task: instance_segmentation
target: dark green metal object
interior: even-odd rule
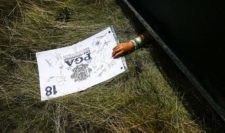
[[[220,116],[225,122],[225,1],[223,0],[183,0],[122,0],[130,9],[145,27],[154,37],[159,43],[159,44],[181,70],[188,78],[202,95]]]

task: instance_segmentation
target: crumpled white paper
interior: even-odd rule
[[[104,30],[92,36],[85,40],[71,46],[66,47],[47,51],[41,52],[36,53],[36,56],[38,65],[40,85],[41,99],[43,101],[73,93],[81,91],[105,81],[110,79],[126,71],[127,67],[126,63],[124,58],[112,59],[112,49],[118,44],[116,36],[112,27],[109,27]]]

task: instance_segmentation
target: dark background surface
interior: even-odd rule
[[[224,110],[225,108],[225,69],[224,71],[225,65],[224,60],[225,54],[224,49],[225,51],[225,1],[221,0],[209,1],[210,0],[205,1],[201,0],[197,1],[191,0],[176,0],[172,1],[168,0],[131,0],[129,1],[142,16],[151,26],[156,32],[176,55],[184,64],[195,76],[211,96],[218,105]]]

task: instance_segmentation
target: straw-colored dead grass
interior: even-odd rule
[[[168,133],[181,132],[205,132],[193,119],[181,103],[182,98],[171,87],[168,82],[159,70],[152,58],[151,52],[147,49],[141,49],[127,56],[126,58],[128,65],[129,71],[109,81],[82,92],[45,102],[40,102],[39,86],[37,66],[35,58],[35,52],[66,46],[79,41],[93,34],[110,25],[114,25],[117,34],[122,42],[135,36],[135,29],[124,15],[119,7],[114,0],[70,0],[33,2],[29,1],[21,1],[17,0],[14,5],[7,7],[15,11],[7,15],[11,11],[9,10],[1,16],[1,20],[0,40],[0,112],[0,130],[3,132],[57,132],[89,132],[93,133],[106,132],[120,133],[133,132],[144,132],[148,133],[153,132],[164,132]]]

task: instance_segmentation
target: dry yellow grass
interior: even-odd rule
[[[203,128],[199,126],[184,107],[181,102],[182,98],[175,92],[176,88],[172,88],[157,66],[149,49],[141,49],[125,57],[128,64],[129,71],[109,81],[82,92],[45,102],[40,102],[38,74],[35,56],[35,52],[66,46],[84,39],[93,34],[110,25],[114,25],[120,40],[125,41],[135,36],[135,30],[129,19],[125,17],[120,8],[114,0],[70,0],[33,2],[29,1],[24,2],[17,0],[15,4],[11,6],[6,5],[12,12],[13,8],[17,13],[10,14],[10,18],[6,17],[10,10],[6,11],[1,17],[1,21],[0,40],[0,112],[0,130],[3,132],[35,132],[39,133],[44,132],[88,132],[95,133],[104,132],[123,133],[130,132],[134,133],[139,132],[147,133],[156,132],[175,133],[173,132],[185,133],[193,133],[204,132]]]

